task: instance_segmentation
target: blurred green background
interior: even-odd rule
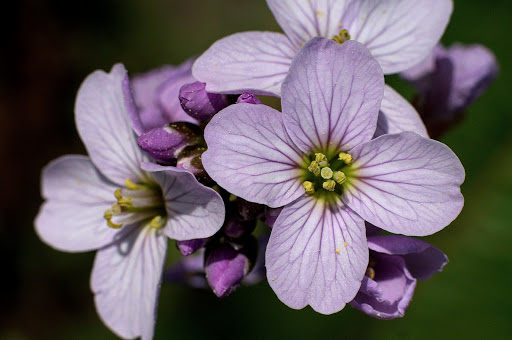
[[[132,75],[166,64],[176,64],[203,51],[216,40],[231,33],[247,30],[280,31],[264,1],[242,0],[179,1],[171,0],[92,0],[88,2],[19,0],[8,10],[3,9],[0,86],[0,149],[2,181],[0,187],[0,255],[3,266],[0,282],[0,339],[116,339],[97,317],[89,287],[89,277],[94,253],[78,254],[60,253],[42,243],[35,235],[32,222],[41,202],[39,191],[39,175],[42,165],[63,154],[85,153],[73,124],[74,98],[79,85],[86,75],[98,68],[108,70],[116,62],[123,62]],[[243,287],[225,299],[217,299],[212,292],[165,284],[161,294],[155,338],[266,339],[289,338],[356,339],[382,338],[387,339],[489,339],[510,338],[512,331],[511,313],[512,295],[509,282],[512,278],[512,147],[510,91],[512,55],[510,43],[512,5],[507,0],[456,0],[454,14],[442,42],[448,45],[456,41],[483,44],[493,50],[500,64],[500,77],[468,111],[466,119],[441,139],[454,150],[465,166],[467,177],[463,187],[466,203],[459,218],[441,232],[426,239],[442,249],[451,259],[444,271],[428,281],[419,283],[413,300],[404,318],[390,321],[375,320],[349,307],[334,315],[326,316],[315,313],[309,307],[299,311],[289,309],[278,300],[265,281],[253,287]],[[407,96],[413,92],[396,77],[391,77],[390,82]]]

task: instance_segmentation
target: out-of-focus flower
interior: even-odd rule
[[[410,132],[383,136],[373,139],[384,88],[382,69],[362,43],[347,41],[342,46],[331,40],[318,37],[312,39],[303,46],[293,61],[282,88],[282,113],[263,105],[239,104],[227,107],[213,118],[204,130],[208,149],[203,155],[203,163],[210,176],[222,187],[239,197],[274,208],[285,206],[274,224],[266,253],[267,278],[280,300],[292,308],[302,308],[309,304],[316,311],[327,314],[341,310],[358,292],[368,264],[368,251],[364,220],[390,232],[421,236],[436,232],[448,225],[461,211],[463,203],[460,186],[464,179],[464,170],[455,154],[445,145]]]
[[[391,319],[404,316],[405,311],[411,301],[418,278],[425,281],[437,272],[441,271],[448,260],[446,256],[442,251],[426,242],[412,238],[396,235],[368,237],[368,246],[370,250],[370,258],[368,267],[360,289],[358,293],[350,305],[373,317],[383,319]]]
[[[121,337],[151,339],[153,335],[158,295],[167,246],[167,237],[180,240],[210,237],[221,228],[224,218],[224,206],[220,195],[212,189],[202,185],[187,171],[146,162],[147,158],[139,148],[129,120],[129,111],[134,109],[133,100],[130,94],[128,77],[123,65],[117,64],[109,74],[98,70],[86,78],[79,90],[75,109],[77,129],[90,157],[75,155],[64,156],[52,162],[42,171],[42,195],[46,199],[35,221],[37,233],[46,243],[59,250],[74,252],[97,250],[91,281],[97,310],[104,323]]]
[[[492,51],[480,45],[467,45],[456,44],[446,49],[441,45],[437,45],[425,60],[408,70],[401,73],[401,77],[410,82],[418,91],[418,95],[414,103],[432,137],[437,137],[460,120],[466,108],[481,95],[494,80],[498,73],[498,66]]]

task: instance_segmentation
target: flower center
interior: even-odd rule
[[[345,42],[351,39],[349,32],[345,29],[343,29],[338,33],[339,34],[335,36],[331,39],[342,45]]]
[[[118,229],[128,224],[132,224],[144,220],[150,220],[150,225],[155,228],[159,228],[165,225],[167,218],[164,199],[160,187],[154,184],[135,184],[127,178],[124,188],[117,189],[114,193],[114,195],[118,201],[105,211],[104,216],[109,227]]]
[[[330,159],[324,153],[316,153],[309,157],[311,161],[304,176],[303,186],[307,194],[312,195],[318,192],[336,192],[341,195],[342,191],[342,186],[347,178],[345,171],[347,166],[353,162],[351,154],[340,152]]]

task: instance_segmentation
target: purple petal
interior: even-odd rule
[[[439,142],[424,138],[411,132],[381,136],[352,150],[354,178],[347,186],[343,199],[345,203],[367,221],[389,232],[417,236],[422,236],[434,233],[448,225],[461,211],[463,204],[463,197],[460,191],[460,186],[465,178],[464,170],[457,157],[447,146]]]
[[[364,44],[381,65],[384,75],[403,71],[423,60],[437,43],[444,32],[450,18],[453,5],[451,0],[384,0],[380,1],[370,0],[362,0],[357,3],[358,8],[352,22],[346,22],[348,30],[352,38]]]
[[[267,0],[267,4],[273,13],[277,21],[290,40],[298,47],[312,38],[318,36],[331,38],[338,34],[341,28],[340,25],[343,13],[346,12],[351,1],[347,0],[315,0],[307,1],[285,0]]]
[[[115,183],[123,186],[126,179],[136,182],[144,181],[146,176],[139,166],[146,158],[138,147],[132,127],[127,104],[129,100],[125,97],[126,93],[123,84],[127,74],[123,64],[116,64],[109,74],[99,70],[92,73],[83,82],[78,92],[75,108],[75,116],[78,132],[87,149],[92,161],[102,174]]]
[[[299,179],[300,175],[299,164],[302,157],[300,153],[288,137],[283,125],[281,113],[267,106],[242,103],[230,106],[215,116],[205,128],[205,139],[208,145],[208,149],[202,156],[203,165],[208,173],[219,185],[235,195],[249,201],[276,207],[282,206],[294,200],[305,193]]]
[[[282,88],[282,106],[284,123],[291,138],[302,151],[309,153],[313,150],[325,150],[329,149],[346,150],[371,139],[374,134],[383,93],[384,79],[380,67],[362,44],[352,41],[346,42],[342,45],[324,38],[314,38],[304,45],[293,61]]]
[[[373,317],[381,319],[391,319],[404,316],[406,310],[412,298],[416,284],[416,280],[411,275],[408,271],[404,261],[401,257],[376,254],[372,252],[371,253],[377,263],[375,270],[375,276],[373,280],[367,277],[363,281],[360,291],[350,304],[354,307]]]
[[[219,194],[214,190],[199,183],[193,175],[187,171],[168,166],[162,166],[152,163],[143,163],[142,166],[145,171],[152,172],[153,177],[160,185],[166,201],[167,219],[167,223],[163,230],[164,234],[173,239],[180,240],[186,240],[210,237],[217,232],[221,228],[224,221],[225,211],[224,204]]]
[[[325,314],[335,313],[343,308],[347,302],[352,300],[358,291],[368,264],[368,251],[363,220],[348,208],[340,203],[330,205],[316,200],[312,197],[305,196],[284,207],[275,224],[267,247],[266,260],[268,282],[280,300],[291,308],[300,309],[309,304],[315,311]]]
[[[156,92],[160,85],[175,71],[175,67],[168,65],[162,67],[143,74],[139,74],[132,77],[132,82],[133,94],[139,113],[138,117],[132,119],[134,122],[134,129],[139,135],[143,132],[149,130],[148,126],[152,126],[156,125],[150,121],[158,116],[158,122],[160,122],[161,110],[156,99]]]
[[[42,195],[47,201],[43,204],[35,221],[36,230],[40,238],[46,243],[59,250],[73,252],[86,251],[100,248],[112,242],[119,231],[108,227],[103,213],[115,202],[114,191],[118,188],[98,172],[88,157],[75,155],[68,155],[54,160],[43,169],[42,178]]]
[[[384,134],[389,134],[398,133],[406,131],[411,131],[428,138],[428,134],[422,119],[412,105],[399,94],[389,86],[385,85],[384,90],[384,96],[382,101],[376,130],[374,138]]]
[[[258,104],[262,104],[262,102],[253,94],[245,93],[241,95],[240,95],[237,100],[236,102],[237,104],[241,103]]]
[[[133,338],[141,336],[142,339],[152,339],[155,326],[158,295],[167,245],[167,238],[151,226],[138,226],[123,228],[119,235],[119,241],[112,245],[97,252],[91,278],[91,287],[95,297],[96,308],[101,318],[108,327],[119,336],[123,338]]]
[[[300,46],[291,43],[285,35],[271,32],[245,32],[231,35],[215,42],[203,55],[198,58],[193,67],[193,74],[196,79],[205,83],[207,92],[230,93],[240,93],[249,92],[254,94],[271,95],[279,96],[281,91],[281,84],[287,72],[292,59]]]
[[[441,250],[426,242],[413,238],[397,235],[387,235],[385,236],[374,236],[368,238],[368,245],[371,250],[384,254],[395,255],[400,255],[405,261],[409,271],[416,279],[426,280],[436,273],[442,270],[444,266],[448,261],[447,256]]]

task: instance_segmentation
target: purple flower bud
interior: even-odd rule
[[[138,146],[145,151],[157,161],[163,164],[173,164],[180,153],[186,146],[195,144],[199,141],[200,129],[191,123],[179,122],[177,123],[168,124],[160,128],[155,128],[141,134],[138,139]]]
[[[223,227],[223,231],[224,235],[230,238],[235,239],[239,239],[250,234],[254,230],[255,226],[255,220],[245,221],[237,217],[231,217],[226,220]]]
[[[237,201],[236,199],[239,215],[245,220],[253,220],[259,218],[264,212],[264,208],[266,207],[260,204],[247,201],[239,197],[237,197]]]
[[[194,253],[201,248],[205,246],[209,239],[205,238],[206,239],[196,239],[181,241],[176,241],[176,245],[182,254],[182,255],[186,256],[190,255]]]
[[[227,296],[235,290],[239,286],[241,281],[249,271],[250,267],[250,262],[246,255],[233,249],[229,244],[222,244],[206,253],[205,269],[207,281],[215,294],[219,297],[223,297]]]
[[[201,159],[202,153],[207,150],[202,147],[194,147],[192,148],[187,148],[181,152],[178,158],[176,166],[177,168],[186,170],[192,173],[201,183],[206,184],[213,182],[204,169]]]
[[[404,316],[405,311],[411,301],[418,278],[424,280],[429,278],[435,273],[442,270],[447,261],[446,255],[435,247],[427,243],[410,237],[396,235],[368,237],[368,245],[370,249],[370,260],[366,274],[362,282],[359,292],[350,304],[354,307],[373,317],[381,319],[391,319]]]
[[[201,82],[194,82],[183,86],[180,90],[179,97],[181,105],[184,111],[190,116],[201,121],[207,121],[213,117],[217,113],[224,108],[231,104],[228,96],[223,94],[210,93],[206,92],[205,87],[206,84]]]
[[[254,95],[249,93],[245,93],[241,95],[238,98],[236,102],[237,104],[239,103],[258,104],[262,104],[262,102]]]

